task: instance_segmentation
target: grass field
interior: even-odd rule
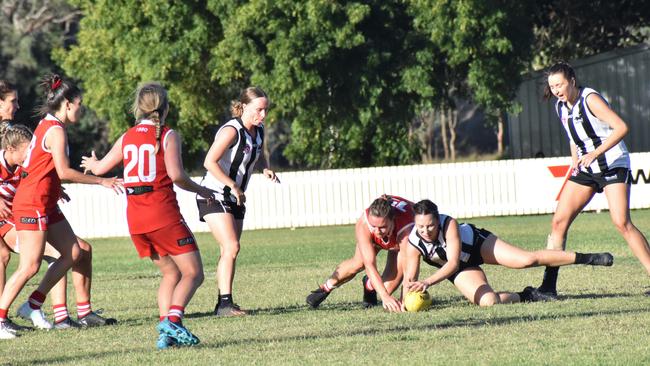
[[[118,319],[120,325],[98,329],[30,332],[15,340],[0,342],[0,364],[15,365],[53,364],[101,365],[106,364],[135,365],[294,364],[464,364],[601,364],[650,365],[650,297],[643,295],[649,289],[649,278],[610,222],[607,212],[580,214],[570,233],[568,249],[579,251],[611,251],[616,259],[612,268],[576,266],[561,268],[559,286],[561,300],[553,303],[528,303],[481,308],[471,305],[447,281],[429,290],[435,300],[433,308],[423,313],[388,314],[380,308],[364,310],[361,305],[360,277],[334,292],[318,310],[311,310],[304,303],[305,296],[329,275],[337,263],[354,252],[353,228],[349,226],[285,230],[261,230],[244,232],[235,285],[235,300],[254,314],[243,318],[217,318],[211,315],[215,302],[215,267],[217,259],[217,245],[208,234],[197,235],[206,269],[206,280],[188,307],[185,323],[203,342],[197,347],[159,351],[155,349],[157,317],[156,291],[160,277],[151,263],[138,259],[128,238],[94,240],[94,273],[93,306]],[[532,249],[543,248],[551,216],[477,218],[470,221],[488,229],[516,245]],[[526,285],[539,284],[544,269],[512,270],[494,266],[484,266],[491,283],[496,290],[521,291]],[[633,219],[644,233],[650,234],[650,211],[633,211]],[[18,300],[23,301],[35,284],[31,282]],[[49,300],[45,306],[51,317]],[[68,304],[75,304],[72,293]],[[426,266],[424,274],[433,271]]]

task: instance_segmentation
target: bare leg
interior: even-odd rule
[[[519,269],[540,266],[561,266],[575,263],[576,255],[574,252],[569,252],[554,250],[542,250],[533,252],[527,251],[512,245],[500,239],[494,235],[492,235],[486,239],[481,247],[481,254],[485,263],[489,264],[502,265],[509,268]]]
[[[454,284],[463,295],[472,303],[481,306],[491,306],[501,302],[501,295],[495,293],[488,283],[484,271],[478,267],[465,269],[459,273],[454,280]],[[511,299],[513,296],[503,295],[504,299]],[[511,294],[517,297],[517,301],[519,297],[515,294]]]
[[[333,288],[338,287],[348,282],[354,278],[358,273],[364,270],[364,265],[362,256],[359,247],[355,246],[356,247],[354,256],[340,263],[327,281],[327,284]],[[387,261],[388,264],[388,258]]]
[[[219,294],[232,294],[232,289],[235,273],[236,261],[240,248],[240,239],[242,231],[243,220],[235,220],[233,215],[224,213],[207,214],[204,218],[210,228],[213,236],[220,246],[220,257],[217,268],[217,278]]]
[[[19,231],[18,236],[23,244],[19,258],[18,268],[7,281],[0,297],[0,309],[8,309],[29,279],[30,279],[39,271],[46,239],[46,232],[40,231]]]
[[[399,254],[399,251],[388,251],[386,262],[384,270],[382,274],[382,279],[387,291],[391,294],[398,288],[402,281],[403,273],[403,266],[402,259],[404,256]]]
[[[159,257],[158,254],[154,254],[151,258],[152,262],[158,267],[162,275],[162,279],[158,291],[158,298],[159,314],[161,318],[168,315],[171,304],[174,290],[181,278],[181,274],[176,265],[169,256]]]
[[[648,242],[644,236],[631,221],[629,208],[630,186],[623,183],[607,185],[604,189],[608,202],[611,218],[614,224],[623,237],[634,254],[643,266],[650,276],[650,249]]]

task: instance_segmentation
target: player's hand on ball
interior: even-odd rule
[[[404,301],[404,306],[406,311],[413,312],[423,311],[428,309],[432,303],[432,299],[429,293],[425,291],[411,291],[406,294]]]
[[[407,287],[409,291],[416,291],[423,292],[427,290],[428,286],[427,282],[421,281],[413,281],[415,282],[410,282]]]

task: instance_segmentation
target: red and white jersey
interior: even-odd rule
[[[21,210],[36,210],[46,212],[56,209],[61,192],[61,182],[56,171],[51,153],[45,146],[45,138],[52,129],[59,128],[64,128],[64,124],[55,117],[50,114],[40,121],[34,132],[27,154],[20,173],[21,181],[16,193],[14,200],[14,207],[20,207]]]
[[[368,207],[364,212],[364,219],[370,232],[373,243],[385,250],[399,250],[399,245],[397,238],[404,234],[408,234],[414,223],[413,203],[403,198],[396,196],[390,196],[392,209],[394,212],[394,223],[392,231],[387,236],[381,237],[375,234],[372,227],[369,223],[368,219],[369,211]]]
[[[20,182],[19,167],[16,167],[13,171],[8,165],[4,157],[4,150],[0,150],[0,199],[4,200],[4,201],[9,208],[13,207],[12,206],[14,197],[18,186]]]
[[[173,182],[167,173],[164,158],[166,139],[172,130],[164,125],[161,129],[160,146],[158,153],[154,154],[156,142],[155,131],[155,126],[152,121],[144,120],[137,125],[129,129],[122,137],[122,148],[124,168],[124,184],[127,194],[127,218],[130,234],[141,234],[154,231],[171,224],[180,222],[182,218],[173,187]]]

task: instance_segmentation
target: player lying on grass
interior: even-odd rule
[[[365,210],[357,221],[355,231],[357,244],[354,256],[340,263],[327,281],[317,289],[307,296],[306,302],[314,308],[318,307],[334,289],[354,278],[356,274],[365,269],[366,275],[363,279],[364,290],[363,303],[365,307],[377,305],[377,294],[381,297],[384,308],[392,312],[399,312],[402,308],[401,303],[391,296],[402,280],[402,265],[403,261],[401,251],[407,245],[408,233],[413,224],[412,202],[396,196],[383,196],[378,198]],[[381,249],[388,250],[384,272],[380,277],[376,263],[376,256]]]
[[[415,224],[408,237],[409,244],[405,250],[405,271],[403,288],[409,291],[422,291],[446,279],[452,282],[469,301],[480,306],[538,300],[532,287],[527,287],[520,293],[496,292],[490,287],[485,274],[480,266],[485,263],[519,269],[540,266],[561,266],[573,264],[584,264],[598,266],[612,266],[614,257],[609,253],[580,253],[549,250],[543,250],[531,252],[509,244],[487,230],[477,228],[471,224],[460,224],[453,218],[447,215],[439,214],[437,206],[430,200],[422,200],[413,206]],[[420,269],[420,257],[428,264],[439,268],[434,274],[421,281],[418,280]]]

